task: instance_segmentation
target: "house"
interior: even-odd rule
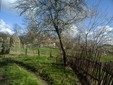
[[[40,44],[41,47],[45,46],[56,47],[56,44],[54,40],[49,38],[48,39],[42,40]]]

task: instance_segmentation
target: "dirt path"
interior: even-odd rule
[[[38,73],[34,72],[33,72],[29,70],[24,67],[21,66],[17,64],[19,67],[19,69],[24,69],[31,74],[37,78],[37,81],[39,85],[48,85],[48,83],[41,78]]]
[[[33,67],[23,63],[23,62],[16,61],[14,60],[13,62],[22,68],[26,69],[27,71],[33,74],[37,77],[40,82],[41,82],[43,83],[39,85],[50,85],[48,81],[44,80],[44,78],[42,77],[37,69]]]
[[[43,78],[39,75],[39,73],[37,69],[33,67],[18,61],[15,61],[16,60],[9,59],[1,62],[0,62],[0,65],[5,65],[5,64],[8,65],[8,63],[14,63],[19,66],[18,66],[20,70],[23,69],[30,73],[30,74],[34,75],[36,77],[36,79],[39,85],[49,85],[48,82],[45,81]],[[1,80],[1,78],[0,79]],[[7,63],[7,64],[6,64]]]

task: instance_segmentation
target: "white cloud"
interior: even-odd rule
[[[109,40],[105,42],[108,44],[109,44],[113,45],[113,37],[109,37]]]
[[[18,0],[2,0],[2,2],[7,4],[8,3],[13,3]]]
[[[18,0],[2,0],[2,8],[4,8],[10,10],[14,10],[13,7],[14,9],[13,4],[14,3]]]
[[[67,29],[62,32],[63,36],[70,38],[75,38],[76,37],[78,33],[77,26],[73,25],[68,29]]]
[[[12,35],[14,32],[10,29],[12,28],[1,19],[0,22],[0,32],[7,33]]]
[[[104,26],[98,26],[96,31],[99,32],[103,32],[104,35],[107,35],[108,33],[113,31],[113,27],[111,27],[108,25]]]
[[[98,42],[105,44],[112,44],[113,45],[112,41],[113,43],[113,35],[110,34],[113,32],[113,27],[111,27],[108,25],[105,26],[98,26],[95,31],[94,30],[90,36],[89,35],[90,39],[95,40]],[[93,36],[92,38],[90,37]]]
[[[88,33],[87,38],[89,40],[95,41],[96,39],[96,41],[101,43],[102,44],[109,44],[113,45],[113,33],[112,35],[113,31],[113,27],[109,26],[110,25],[103,26],[99,26],[96,28],[95,29],[95,30],[86,31],[88,30],[86,29],[85,29],[80,32],[79,31],[77,27],[78,26],[73,25],[69,28],[71,29],[67,29],[62,32],[63,36],[65,37],[72,38],[76,38],[78,34],[79,35],[80,35],[83,40],[85,39],[87,33]]]
[[[106,28],[107,31],[110,32],[108,31],[113,31],[113,27],[111,27],[107,25]]]

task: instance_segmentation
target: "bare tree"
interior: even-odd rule
[[[32,47],[35,49],[36,48],[38,52],[38,56],[40,56],[40,50],[39,50],[41,43],[41,41],[51,36],[50,32],[52,31],[48,30],[44,30],[42,25],[37,23],[32,13],[31,15],[28,16],[30,17],[25,17],[24,20],[24,25],[25,23],[27,27],[27,31],[25,37],[26,41],[32,44]]]
[[[82,20],[82,19],[86,18],[88,14],[88,10],[87,9],[84,5],[84,1],[82,0],[19,0],[17,1],[17,5],[16,7],[20,12],[21,16],[22,14],[26,14],[28,15],[32,13],[34,13],[34,16],[36,19],[37,24],[41,23],[43,25],[43,29],[47,30],[51,30],[51,29],[55,31],[57,33],[59,40],[63,56],[64,65],[66,65],[66,53],[64,49],[61,37],[61,34],[62,30],[66,29],[66,26],[70,25]]]
[[[103,83],[104,84],[110,80],[101,79],[102,74],[103,62],[101,64],[100,59],[101,57],[103,52],[102,47],[105,44],[109,44],[107,43],[111,40],[109,39],[112,38],[113,40],[112,32],[113,34],[113,27],[112,29],[113,23],[113,17],[111,16],[109,16],[105,13],[99,12],[97,13],[96,14],[96,15],[89,18],[87,18],[77,25],[76,25],[78,29],[78,33],[80,37],[79,36],[78,41],[81,41],[77,44],[75,44],[75,48],[72,50],[71,51],[75,50],[74,51],[75,55],[75,58],[71,58],[73,59],[68,62],[72,63],[70,62],[74,63],[70,65],[74,70],[76,74],[79,74],[78,77],[80,80],[82,85],[97,85],[97,84],[92,83],[95,81],[99,84],[98,85],[99,85]],[[89,75],[87,74],[90,74],[90,76],[94,76],[95,75],[94,72],[95,74],[96,72],[96,76],[93,78],[96,78],[98,76],[98,81],[97,80],[93,79],[94,81],[91,81],[93,77],[88,77]],[[75,35],[75,41],[77,41],[77,37]],[[91,71],[92,68],[93,69],[92,72],[88,72]],[[98,64],[95,63],[98,62]],[[108,43],[111,44],[113,43]],[[85,69],[84,71],[82,70]],[[99,75],[98,75],[97,74],[99,73]],[[78,45],[78,49],[77,47]],[[79,66],[80,64],[80,68]],[[110,66],[109,68],[111,68]],[[98,72],[97,71],[98,68]],[[103,81],[105,82],[102,82]]]
[[[13,29],[15,33],[19,34],[21,29],[21,25],[20,27],[17,23],[13,25]]]

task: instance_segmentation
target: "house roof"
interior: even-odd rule
[[[50,38],[48,39],[42,40],[41,43],[44,44],[51,44],[56,43],[51,39]]]

